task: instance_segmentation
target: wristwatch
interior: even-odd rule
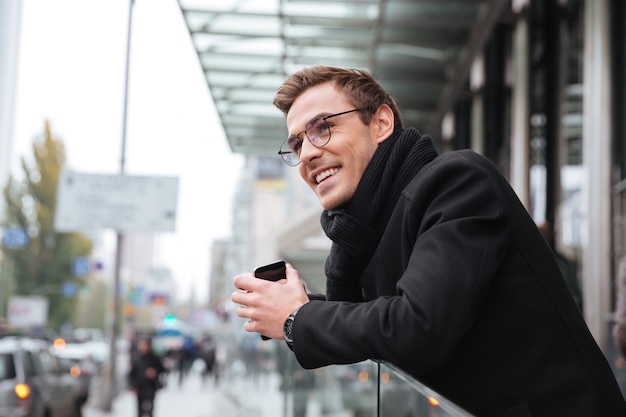
[[[283,326],[284,338],[289,348],[293,351],[293,337],[292,333],[293,325],[296,315],[300,309],[299,307],[289,315],[286,319]]]

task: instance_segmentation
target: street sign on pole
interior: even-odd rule
[[[2,244],[4,248],[9,249],[23,249],[27,247],[29,242],[29,237],[26,229],[19,227],[10,227],[3,230]]]
[[[119,232],[138,231],[147,232],[174,231],[177,208],[178,178],[172,177],[88,174],[64,170],[59,179],[54,227],[58,232],[74,232],[87,230],[112,229]]]
[[[89,258],[85,257],[76,257],[72,259],[71,269],[73,276],[82,278],[88,276],[91,270],[90,266],[90,262]]]
[[[61,294],[66,298],[73,298],[76,294],[77,289],[76,288],[76,284],[70,281],[66,281],[61,284],[60,290],[61,288]]]

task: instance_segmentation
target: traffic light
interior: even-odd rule
[[[176,324],[176,318],[174,315],[170,314],[169,314],[165,316],[163,320],[165,326],[172,326]]]

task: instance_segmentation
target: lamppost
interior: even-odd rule
[[[120,333],[120,295],[121,279],[120,275],[121,271],[121,257],[124,239],[122,232],[116,231],[116,246],[114,276],[113,295],[113,310],[111,324],[111,333],[109,351],[110,351],[109,358],[108,390],[103,409],[109,413],[112,409],[112,405],[117,389],[117,367],[116,360],[117,356],[116,347],[117,338]],[[134,0],[129,0],[129,6],[128,25],[126,51],[125,76],[122,131],[120,169],[120,174],[125,175],[126,134],[127,126],[128,88],[130,61],[130,51],[131,45],[132,23]]]

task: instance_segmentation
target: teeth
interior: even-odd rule
[[[319,183],[328,177],[335,174],[339,171],[339,168],[332,168],[324,171],[317,175],[315,179],[317,183]]]

